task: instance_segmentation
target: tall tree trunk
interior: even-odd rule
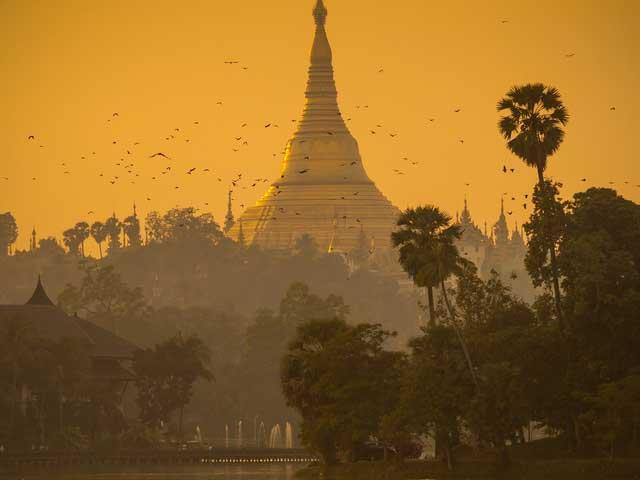
[[[561,296],[556,254],[554,245],[548,245],[552,275],[552,283],[554,295],[554,299],[556,314],[558,318],[559,326],[563,332],[565,329],[564,318],[561,306]],[[539,165],[537,168],[539,185],[542,189],[545,183],[543,168]],[[542,212],[544,216],[547,212]]]
[[[98,242],[99,251],[100,259],[104,258],[103,257],[101,245],[102,242]]]
[[[445,284],[443,279],[441,282],[441,287],[444,300],[448,311],[451,318],[451,322],[459,342],[460,342],[470,372],[474,383],[477,388],[478,386],[478,381],[476,375],[469,352],[466,344],[458,326],[455,314],[449,300]]]
[[[429,313],[429,325],[430,327],[434,327],[436,323],[436,316],[434,304],[433,287],[428,285],[427,290],[428,301]]]

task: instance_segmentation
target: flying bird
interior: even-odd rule
[[[35,138],[35,136],[33,135],[29,135],[28,138],[28,140],[34,140]]]
[[[308,169],[304,169],[297,172],[300,174],[304,174],[308,172],[310,170]]]
[[[163,157],[167,159],[171,159],[168,156],[161,152],[157,152],[149,157],[150,158],[159,157]]]
[[[502,171],[505,173],[507,173],[507,167],[503,165]]]

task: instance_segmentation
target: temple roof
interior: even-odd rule
[[[35,292],[25,305],[0,305],[0,325],[6,322],[19,322],[27,324],[34,336],[47,340],[58,341],[64,338],[72,338],[88,345],[91,356],[95,358],[131,358],[138,347],[124,339],[93,323],[75,316],[69,316],[60,308],[54,305],[46,294],[39,277]]]
[[[39,275],[36,287],[30,299],[25,303],[28,305],[47,305],[51,306],[55,304],[50,300],[44,289],[42,284],[40,275]]]

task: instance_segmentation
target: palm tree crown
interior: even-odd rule
[[[547,166],[547,158],[555,153],[563,141],[565,133],[563,127],[567,124],[569,117],[566,107],[563,105],[559,91],[555,88],[538,83],[512,87],[503,99],[498,102],[497,107],[498,112],[507,110],[509,113],[501,118],[498,125],[500,132],[507,141],[507,146],[509,150],[523,160],[527,165],[537,168],[541,182]]]
[[[450,225],[451,218],[434,206],[422,206],[414,209],[410,208],[401,214],[397,222],[399,229],[392,233],[392,241],[395,246],[400,247],[400,262],[405,270],[418,286],[426,287],[439,285],[442,278],[451,275],[453,266],[447,261],[446,269],[441,256],[446,250],[446,258],[456,257],[457,249],[453,242],[461,236],[461,228],[457,225]]]

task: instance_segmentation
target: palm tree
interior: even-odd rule
[[[108,239],[108,246],[107,250],[109,255],[119,250],[122,245],[120,240],[120,236],[122,229],[122,224],[117,218],[114,212],[113,216],[108,218],[105,223],[105,228],[107,235]]]
[[[128,245],[134,247],[141,246],[140,225],[138,217],[134,215],[128,217],[123,221],[122,226],[125,235],[128,240]]]
[[[548,158],[558,150],[565,136],[564,128],[570,119],[567,110],[562,101],[559,91],[555,88],[538,83],[512,87],[504,98],[498,102],[497,107],[498,112],[509,111],[500,120],[498,125],[500,133],[507,141],[507,148],[513,153],[524,161],[526,165],[536,168],[538,176],[538,182],[540,189],[544,188],[545,182],[544,175],[548,162]],[[553,288],[557,315],[561,323],[563,318],[560,301],[560,292],[555,247],[549,244],[549,252],[551,267]]]
[[[433,288],[440,286],[440,278],[435,268],[434,247],[439,236],[444,235],[448,237],[460,231],[457,226],[449,226],[450,218],[434,206],[420,206],[416,208],[409,208],[401,214],[397,221],[399,229],[392,233],[392,242],[396,247],[400,247],[400,262],[403,268],[412,279],[416,285],[427,288],[430,325],[434,325],[436,320],[435,306],[433,294]]]
[[[74,227],[68,229],[63,232],[63,243],[67,248],[70,254],[75,255],[79,255],[79,250],[80,242],[78,238],[78,233]]]
[[[85,253],[84,244],[85,240],[89,238],[90,234],[90,230],[89,226],[87,222],[81,221],[74,226],[74,230],[76,231],[76,237],[80,245],[81,249],[81,253],[84,258]]]
[[[102,222],[96,221],[91,225],[90,230],[90,234],[91,236],[97,244],[99,248],[100,259],[103,259],[101,244],[105,241],[107,236],[107,232],[105,226]]]
[[[426,287],[428,292],[430,319],[430,326],[434,325],[436,319],[433,292],[433,287],[440,287],[450,318],[451,324],[455,331],[464,353],[473,381],[477,384],[474,368],[465,342],[458,324],[456,315],[447,294],[446,283],[451,276],[460,272],[465,261],[461,256],[454,242],[461,237],[462,230],[459,225],[451,225],[451,217],[433,205],[423,207],[409,208],[401,214],[397,222],[400,229],[392,234],[392,241],[395,247],[400,247],[400,263],[418,286]]]

